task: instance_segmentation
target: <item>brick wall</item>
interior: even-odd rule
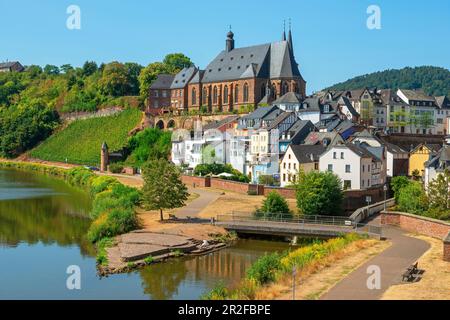
[[[211,178],[211,187],[214,188],[220,189],[227,190],[239,193],[247,194],[249,190],[249,184],[227,180],[216,178]]]
[[[443,251],[443,257],[444,261],[450,262],[450,232],[444,240]]]
[[[381,224],[389,224],[396,225],[407,231],[421,234],[435,238],[442,239],[448,235],[450,231],[450,224],[439,220],[414,215],[400,212],[386,212],[381,215]]]
[[[182,182],[188,186],[195,186],[193,185],[200,187],[210,187],[211,185],[211,179],[208,177],[203,177],[189,176],[183,175],[182,178]]]
[[[378,187],[363,190],[350,190],[344,191],[344,204],[343,202],[344,211],[353,211],[357,209],[362,207],[367,206],[366,196],[371,196],[371,204],[373,204],[384,200],[384,192],[382,186]]]
[[[267,196],[270,192],[274,191],[276,192],[285,198],[291,199],[295,199],[296,197],[295,189],[289,188],[281,188],[264,186],[263,192],[264,196]]]

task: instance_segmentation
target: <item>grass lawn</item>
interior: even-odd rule
[[[77,120],[71,123],[64,129],[54,134],[32,151],[29,155],[33,158],[49,161],[67,162],[77,164],[99,166],[100,160],[100,147],[105,140],[108,145],[110,151],[117,151],[121,149],[125,146],[128,140],[128,132],[138,125],[142,118],[142,112],[136,109],[128,109],[118,114],[108,117],[93,118],[84,120]]]

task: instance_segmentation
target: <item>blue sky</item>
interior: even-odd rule
[[[195,64],[203,68],[224,48],[228,25],[232,25],[237,47],[276,41],[280,39],[284,19],[292,19],[295,54],[303,75],[308,83],[307,90],[311,92],[358,75],[391,68],[400,68],[406,66],[432,65],[450,68],[450,1],[446,0],[308,0],[285,0],[281,1],[249,0],[229,0],[225,1],[197,0],[186,1],[178,0],[130,0],[126,1],[112,0],[0,0],[0,60],[18,60],[25,64],[50,64],[61,65],[67,63],[78,66],[87,60],[106,62],[116,60],[124,62],[133,61],[143,65],[160,60],[169,52],[183,52],[191,58]],[[66,29],[67,7],[72,4],[78,5],[81,10],[81,30]],[[370,30],[366,27],[367,7],[374,4],[381,8],[381,30]]]

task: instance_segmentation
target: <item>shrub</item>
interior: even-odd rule
[[[119,174],[123,172],[124,167],[122,163],[111,163],[109,166],[110,173],[111,172],[117,174]]]
[[[273,253],[271,254],[267,254],[260,258],[248,269],[247,274],[247,279],[251,279],[255,280],[259,285],[274,281],[276,278],[276,273],[280,270],[282,266],[280,261],[281,255],[277,253]]]
[[[220,281],[211,291],[201,296],[201,300],[223,300],[227,299],[228,295],[228,291],[223,282],[224,281]]]
[[[259,184],[272,186],[275,185],[276,181],[274,177],[270,175],[260,175],[258,178],[258,182]]]
[[[275,191],[271,191],[263,201],[263,206],[255,212],[255,215],[259,217],[275,217],[280,215],[292,217],[292,215],[287,202],[282,196]]]
[[[398,202],[398,199],[401,189],[409,185],[411,182],[407,177],[403,176],[395,176],[397,177],[393,177],[391,183],[391,188],[394,193],[395,201]]]
[[[420,182],[413,182],[408,185],[400,190],[398,201],[398,206],[401,211],[403,211],[414,214],[422,214],[427,211],[428,207],[427,198],[425,193]]]

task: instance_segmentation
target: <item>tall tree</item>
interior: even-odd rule
[[[170,73],[177,73],[183,69],[189,67],[193,66],[193,64],[190,58],[181,53],[170,53],[172,54],[167,54],[164,59],[163,62],[168,68]]]
[[[139,76],[140,90],[140,95],[144,98],[148,98],[149,90],[150,86],[159,74],[167,73],[171,73],[169,69],[166,64],[159,62],[155,62],[150,64],[146,67],[142,69]]]
[[[428,188],[428,196],[431,207],[441,212],[447,212],[447,214],[450,214],[450,170],[446,169],[443,173],[437,175],[437,177],[429,183]]]
[[[167,160],[165,159],[156,159],[150,161],[145,164],[142,171],[143,173],[144,184],[143,191],[143,202],[146,208],[150,210],[159,210],[161,222],[163,219],[163,209],[172,209],[182,207],[189,196],[187,188],[181,180],[180,172],[178,168]]]
[[[341,182],[337,175],[330,172],[324,172],[312,171],[306,174],[300,172],[298,181],[296,184],[296,190],[297,206],[301,213],[305,215],[340,215],[342,212],[343,195]]]
[[[98,68],[97,63],[93,61],[86,61],[83,65],[82,70],[84,71],[82,72],[84,76],[89,76],[96,72]]]
[[[130,91],[130,86],[128,74],[127,69],[124,65],[118,62],[111,62],[104,67],[101,79],[100,78],[99,85],[101,90],[104,94],[116,97],[125,95]]]

